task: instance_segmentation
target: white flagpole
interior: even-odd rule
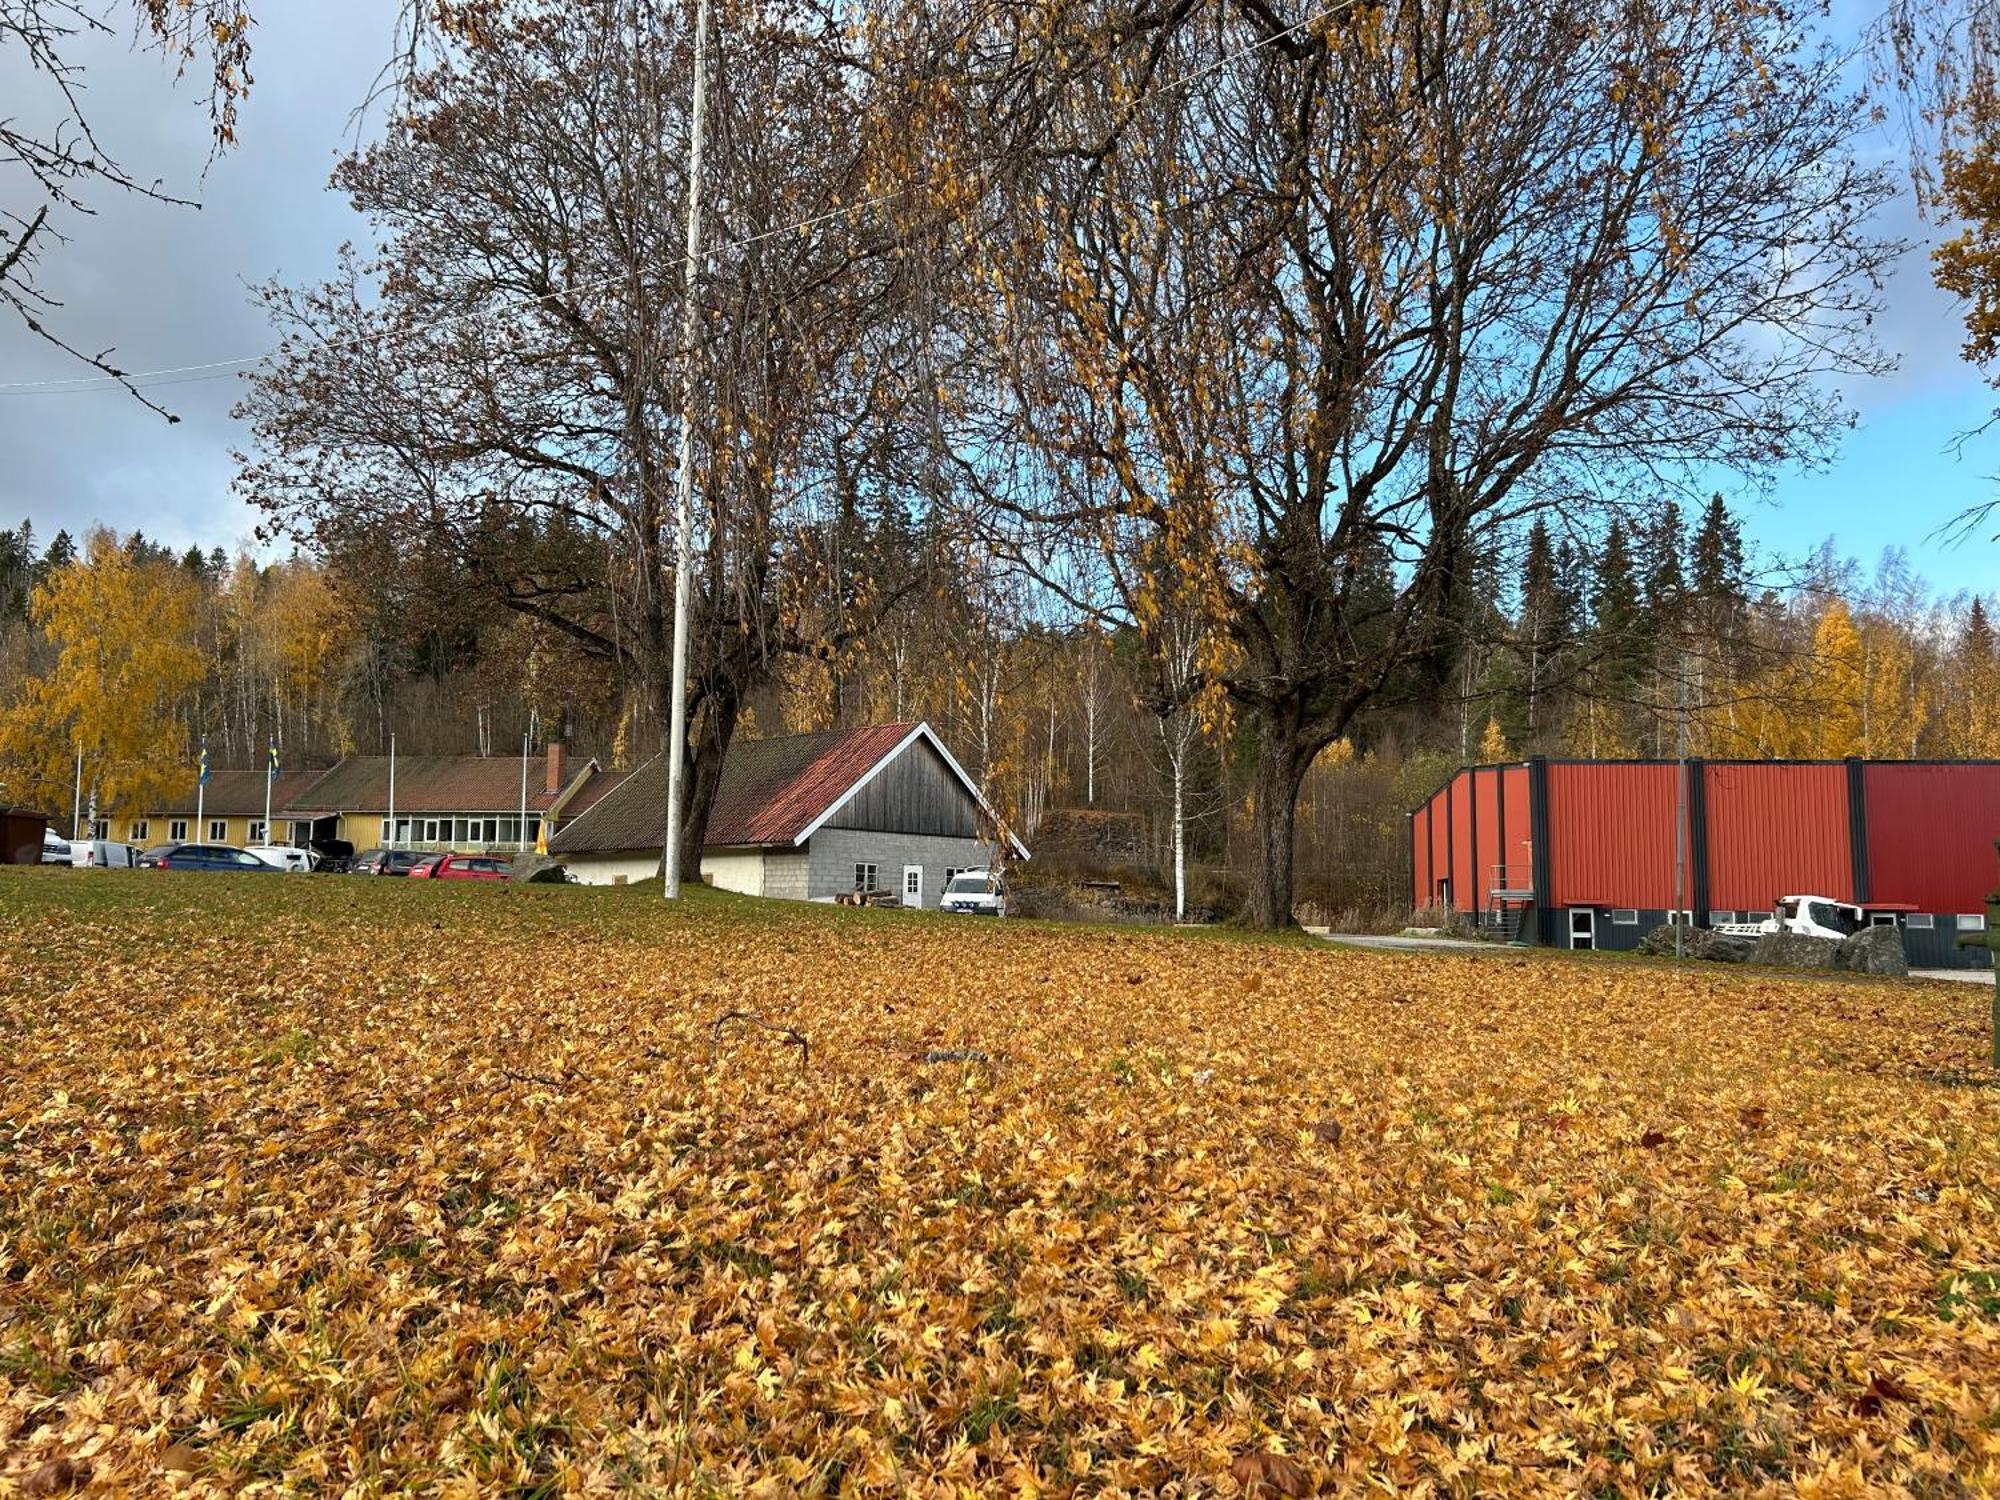
[[[266,773],[266,786],[264,832],[264,842],[269,845],[274,843],[271,825],[273,784],[275,779],[275,742],[268,746]]]
[[[387,827],[384,840],[385,846],[392,847],[396,844],[395,805],[395,778],[396,736],[392,733],[390,737],[388,774],[388,802]]]
[[[707,42],[709,0],[698,0],[697,10],[688,174],[686,257],[683,269],[682,380],[678,464],[673,668],[669,725],[669,774],[666,847],[664,853],[664,895],[669,900],[679,898],[684,791],[693,478],[692,419],[694,400],[694,362],[699,326],[695,289],[700,251],[702,214],[701,185],[707,81]]]

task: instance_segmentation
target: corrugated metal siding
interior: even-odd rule
[[[1994,840],[2000,837],[2000,764],[1869,764],[1864,771],[1872,900],[1908,904],[1932,913],[1969,913],[1981,910],[1985,895],[2000,884],[2000,859],[1996,859]]]
[[[1450,788],[1449,782],[1431,801],[1430,855],[1432,880],[1426,903],[1434,898],[1438,881],[1448,878],[1448,848],[1450,812],[1448,799]]]
[[[1675,863],[1674,852],[1675,766],[1615,763],[1586,764],[1551,762],[1548,767],[1551,906],[1591,905],[1667,909],[1677,904],[1672,898]]]
[[[1526,767],[1503,767],[1505,816],[1502,849],[1496,862],[1506,866],[1511,880],[1518,888],[1527,888],[1531,879],[1531,815],[1529,774]]]
[[[1844,764],[1709,764],[1706,768],[1710,905],[1721,910],[1769,910],[1775,897],[1812,893],[1852,901],[1853,877]]]
[[[1471,854],[1472,880],[1467,889],[1475,894],[1478,908],[1483,911],[1491,908],[1492,871],[1502,840],[1502,832],[1499,826],[1499,788],[1502,769],[1474,770],[1470,775],[1471,785],[1470,802],[1475,814]]]

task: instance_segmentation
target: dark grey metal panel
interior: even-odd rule
[[[977,804],[928,741],[916,740],[835,811],[823,827],[948,837],[975,837],[978,832]]]

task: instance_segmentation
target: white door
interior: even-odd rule
[[[1570,947],[1574,949],[1594,949],[1595,910],[1591,908],[1572,908],[1569,913],[1570,929]]]
[[[921,908],[923,904],[923,867],[919,865],[905,865],[903,869],[902,904],[910,908]]]

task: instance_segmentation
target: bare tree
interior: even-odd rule
[[[1841,415],[1820,377],[1877,365],[1865,328],[1887,247],[1866,226],[1889,186],[1848,151],[1862,113],[1810,39],[1811,11],[1710,0],[1685,7],[1462,6],[1419,0],[1325,12],[1246,2],[1220,8],[1170,7],[1121,32],[1106,8],[1088,71],[1049,101],[1029,163],[1003,184],[1013,233],[989,239],[993,279],[1006,290],[1007,336],[995,341],[1004,395],[970,459],[992,527],[1053,588],[1066,547],[1108,560],[1124,611],[1167,559],[1190,570],[1231,649],[1218,678],[1254,730],[1252,923],[1290,921],[1295,796],[1313,757],[1369,709],[1429,697],[1463,643],[1455,627],[1468,572],[1484,547],[1545,508],[1586,529],[1630,492],[1684,483],[1710,464],[1751,472],[1822,449]]]
[[[668,466],[682,369],[693,359],[701,392],[689,740],[688,870],[698,861],[706,817],[741,705],[787,652],[830,659],[895,597],[900,564],[872,521],[905,502],[899,482],[910,393],[906,244],[888,227],[847,213],[877,171],[871,76],[846,56],[844,32],[815,6],[719,6],[711,214],[716,250],[692,277],[679,245],[691,37],[680,7],[612,0],[581,8],[551,2],[518,7],[408,84],[403,110],[382,142],[343,163],[335,178],[382,232],[379,263],[347,262],[333,285],[266,293],[284,345],[243,404],[258,446],[238,482],[273,522],[336,557],[355,547],[446,561],[469,600],[532,617],[612,667],[663,723],[669,671],[673,550]],[[666,342],[683,297],[700,301],[703,341],[691,351]]]

